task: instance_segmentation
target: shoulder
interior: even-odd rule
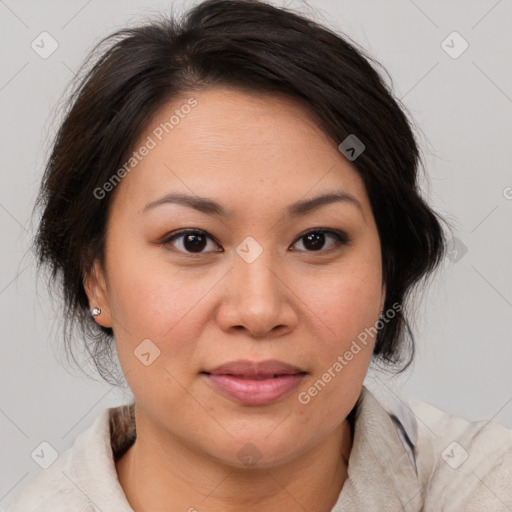
[[[7,510],[7,512],[48,512],[53,511],[57,512],[74,509],[78,512],[86,512],[88,503],[84,496],[80,494],[77,488],[72,483],[72,475],[68,480],[67,475],[72,473],[72,468],[73,448],[71,448],[61,454],[55,462],[48,468],[42,470],[24,486],[14,502]]]
[[[472,422],[458,416],[450,414],[423,402],[413,401],[411,407],[416,417],[418,427],[415,454],[419,477],[425,487],[425,500],[426,510],[434,510],[436,506],[444,506],[443,510],[463,510],[467,511],[488,510],[498,511],[512,510],[512,495],[510,491],[512,479],[512,430],[491,421],[478,421]]]
[[[105,409],[95,420],[93,424],[76,438],[72,447],[60,454],[56,461],[47,468],[42,470],[24,486],[7,512],[55,512],[72,510],[78,512],[92,512],[91,495],[95,492],[90,489],[95,485],[94,479],[90,479],[89,463],[96,458],[97,469],[100,474],[105,472],[105,468],[101,466],[103,461],[111,459],[112,455],[109,451],[110,444],[109,425],[109,409]]]

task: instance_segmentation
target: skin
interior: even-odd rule
[[[330,511],[336,502],[347,474],[344,458],[349,458],[352,441],[347,418],[359,395],[375,343],[373,339],[305,406],[297,397],[319,379],[365,328],[375,325],[385,300],[379,236],[364,185],[354,168],[316,124],[313,116],[304,106],[285,96],[251,94],[222,86],[181,95],[159,110],[140,137],[137,149],[155,129],[193,96],[198,103],[119,184],[113,194],[107,229],[104,268],[97,262],[85,283],[91,307],[101,307],[97,323],[113,328],[120,363],[136,402],[137,441],[117,463],[118,478],[134,511]],[[308,373],[300,387],[276,403],[265,405],[241,405],[210,386],[199,372],[236,359],[277,359],[304,368]],[[222,220],[182,205],[168,203],[143,212],[145,205],[172,191],[213,198],[231,212]],[[341,190],[355,197],[362,208],[346,201],[327,204],[301,217],[289,218],[284,214],[290,204],[333,190]],[[344,231],[351,242],[339,246],[328,233],[320,250],[312,250],[303,235],[316,227]],[[185,228],[201,229],[210,236],[197,254],[182,237],[163,245],[167,235]],[[236,253],[236,248],[250,235],[262,247],[262,253],[250,264]],[[147,338],[160,349],[160,355],[147,367],[134,354],[135,348]],[[251,442],[262,456],[253,466],[244,465],[236,453]]]

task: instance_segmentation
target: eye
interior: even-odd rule
[[[343,232],[320,228],[322,229],[315,229],[301,235],[296,243],[301,242],[307,253],[308,252],[315,252],[319,251],[328,252],[342,245],[348,245],[349,241],[348,236]],[[333,241],[327,249],[324,248],[326,241],[329,237]]]
[[[185,230],[174,234],[161,243],[165,245],[171,244],[178,248],[181,252],[193,254],[198,254],[204,252],[212,252],[203,250],[208,244],[208,240],[212,241],[216,245],[217,245],[211,236],[210,236],[205,232],[201,230]],[[222,252],[217,249],[213,252]],[[177,241],[177,244],[173,243]]]
[[[161,243],[164,245],[172,245],[180,251],[186,254],[201,254],[207,252],[222,252],[222,249],[208,233],[202,230],[194,229],[188,229],[173,234]],[[302,242],[304,249],[298,249],[307,252],[328,252],[342,245],[348,245],[349,241],[348,237],[344,232],[321,228],[318,228],[302,234],[294,245]],[[218,249],[204,250],[208,247],[208,241],[211,241]],[[331,244],[327,249],[325,248],[326,242],[331,238]]]

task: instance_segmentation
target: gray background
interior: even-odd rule
[[[509,33],[512,9],[511,0],[445,1],[408,0],[370,1],[310,0],[317,20],[351,36],[383,64],[392,77],[394,89],[413,115],[419,130],[429,178],[423,189],[434,207],[454,224],[457,243],[428,290],[418,301],[414,326],[418,351],[414,368],[396,379],[372,370],[367,383],[377,394],[424,401],[470,420],[493,419],[512,428],[511,315],[512,309],[512,175],[509,162],[512,158],[512,40]],[[143,0],[0,1],[1,72],[0,85],[2,158],[0,176],[0,225],[1,229],[0,308],[2,331],[2,356],[0,360],[0,507],[6,507],[25,483],[41,469],[30,456],[43,440],[49,443],[61,454],[104,408],[126,402],[131,395],[89,379],[64,365],[58,303],[52,303],[42,282],[37,283],[29,247],[35,226],[30,217],[50,139],[56,127],[54,108],[88,51],[99,38],[125,25],[139,22],[156,11],[166,12],[171,2]],[[53,54],[44,60],[30,46],[43,30],[48,32],[60,45]],[[455,59],[440,44],[455,30],[470,44],[467,50]],[[463,42],[452,36],[446,41],[452,54],[461,50]],[[308,12],[307,6],[297,0],[286,5]],[[188,8],[193,2],[182,1],[177,4]]]

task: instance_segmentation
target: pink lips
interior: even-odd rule
[[[292,392],[302,381],[307,372],[300,368],[277,360],[270,360],[259,362],[244,360],[239,360],[224,364],[214,369],[202,372],[209,383],[224,394],[245,405],[263,405],[275,402]]]

